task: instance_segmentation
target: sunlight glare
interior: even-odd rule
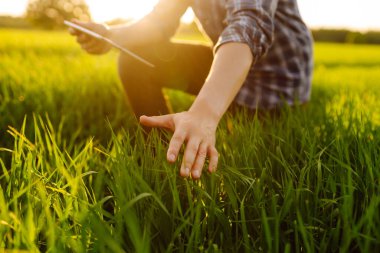
[[[190,24],[194,19],[194,17],[195,17],[193,12],[191,8],[188,8],[184,15],[182,16],[181,21],[184,23]]]
[[[380,1],[368,0],[357,1],[351,0],[320,0],[316,1],[304,0],[298,0],[301,14],[308,26],[316,28],[328,27],[333,28],[348,28],[360,30],[366,30],[371,29],[376,30],[380,30],[380,19],[378,19],[378,10],[380,10]]]
[[[156,0],[145,0],[133,1],[111,0],[106,1],[102,0],[87,0],[94,21],[102,22],[111,20],[117,18],[129,19],[130,18],[135,20],[141,18],[150,12],[158,1]],[[194,20],[194,15],[190,7],[184,15],[181,20],[186,23],[190,23]]]
[[[102,0],[87,0],[90,10],[92,14],[93,20],[98,22],[109,21],[117,18],[121,18],[128,19],[128,18],[135,19],[139,19],[151,11],[154,6],[157,2],[157,0],[146,0],[132,1],[110,0],[106,1]]]
[[[307,25],[314,28],[328,27],[331,28],[347,28],[363,30],[373,29],[374,30],[380,30],[380,20],[377,15],[380,9],[380,1],[376,0],[363,0],[359,1],[355,0],[320,0],[316,1],[306,0],[298,0],[301,13]],[[89,7],[94,21],[103,22],[119,18],[128,19],[139,19],[151,11],[158,0],[85,0]],[[24,15],[28,0],[0,0],[0,15],[10,15],[19,16]],[[187,11],[181,20],[188,23],[192,21],[194,16],[191,11]]]

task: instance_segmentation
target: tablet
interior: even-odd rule
[[[99,34],[81,26],[72,22],[65,20],[64,19],[64,24],[75,29],[88,35],[97,39],[102,40],[108,43],[114,47],[129,55],[147,65],[150,67],[154,68],[155,67],[153,64],[146,60],[129,50],[124,47],[121,46],[115,42]]]

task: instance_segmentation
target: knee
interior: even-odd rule
[[[134,58],[124,53],[120,53],[118,59],[118,73],[121,80],[124,84],[127,80],[143,78],[148,75],[149,76],[154,75],[154,69],[142,62],[141,62]],[[150,62],[152,58],[148,56],[148,57],[144,55],[145,59],[149,59]],[[142,55],[144,54],[140,54],[138,55]]]
[[[120,53],[118,59],[118,73],[120,78],[124,83],[124,81],[129,74],[129,71],[133,65],[131,58],[127,56],[123,53]]]

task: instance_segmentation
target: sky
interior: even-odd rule
[[[357,30],[380,30],[380,20],[379,16],[380,4],[380,0],[298,0],[301,13],[305,21],[310,27],[317,28],[323,27],[338,28],[349,28]],[[117,18],[138,18],[150,11],[157,0],[87,0],[94,20],[97,21],[105,21]],[[0,0],[0,15],[8,14],[9,15],[22,15],[26,7],[28,0]],[[186,20],[191,20],[191,14],[187,13]]]

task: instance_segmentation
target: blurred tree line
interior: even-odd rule
[[[88,6],[84,0],[29,0],[25,16],[27,20],[31,22],[33,25],[47,29],[53,29],[62,28],[64,20],[69,20],[75,18],[81,20],[90,20],[91,17]]]
[[[7,16],[0,16],[0,28],[7,28],[26,29],[31,29],[32,27],[32,26],[26,19],[21,17]]]
[[[380,44],[380,31],[371,31],[365,32],[353,31],[345,29],[313,29],[312,32],[314,40],[320,42],[329,42],[342,43],[363,44]]]
[[[346,29],[312,29],[312,34],[315,41],[320,42],[344,43],[361,44],[380,44],[380,31],[370,31],[364,32],[354,31]],[[192,24],[181,24],[179,30],[181,34],[185,34],[190,35],[198,32],[197,26],[195,22],[190,23]]]
[[[46,29],[58,29],[63,28],[63,20],[75,18],[82,20],[90,20],[91,18],[90,12],[85,0],[29,0],[25,15],[23,18],[17,18],[6,16],[0,16],[0,27],[19,28],[30,28],[33,26]],[[313,29],[312,33],[315,41],[320,42],[350,43],[359,44],[380,44],[380,31],[375,31],[361,32],[344,29]],[[179,31],[183,34],[191,36],[200,32],[194,22],[190,24],[181,24]],[[117,24],[125,21],[117,19],[107,23],[111,24]],[[25,19],[30,22],[25,22]]]

